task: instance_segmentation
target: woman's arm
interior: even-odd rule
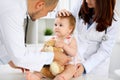
[[[71,5],[71,10],[69,11],[65,9],[60,10],[57,15],[58,16],[69,16],[72,12],[72,14],[75,18],[77,16],[83,1],[84,0],[77,0],[73,1],[76,2]]]
[[[74,2],[71,6],[70,13],[72,13],[73,16],[76,17],[78,16],[79,11],[82,4],[83,0],[74,0]]]

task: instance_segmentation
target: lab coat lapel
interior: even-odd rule
[[[89,31],[93,28],[96,28],[97,23],[95,22],[93,22],[87,30],[88,23],[86,26],[87,31]]]

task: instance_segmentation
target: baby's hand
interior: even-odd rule
[[[63,48],[65,44],[64,42],[56,42],[55,45],[57,47]]]

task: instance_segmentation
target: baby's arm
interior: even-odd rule
[[[77,46],[76,39],[73,37],[70,44],[64,44],[63,47],[64,51],[69,55],[73,57],[76,55],[77,51]]]
[[[67,54],[73,57],[76,55],[77,51],[77,46],[75,38],[74,37],[71,39],[71,43],[67,44],[63,42],[56,42],[56,46],[55,44],[56,47],[61,47],[65,52]]]

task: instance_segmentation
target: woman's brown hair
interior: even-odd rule
[[[95,9],[89,8],[88,7],[86,1],[87,0],[83,0],[83,3],[80,9],[79,14],[78,15],[80,19],[81,17],[84,21],[86,23],[84,24],[89,23],[91,17],[93,20],[94,21],[98,23],[97,27],[96,25],[96,30],[100,32],[104,31],[105,30],[110,26],[111,26],[113,18],[115,20],[113,17],[114,13],[114,11],[116,0],[95,0],[95,6],[96,4]]]

